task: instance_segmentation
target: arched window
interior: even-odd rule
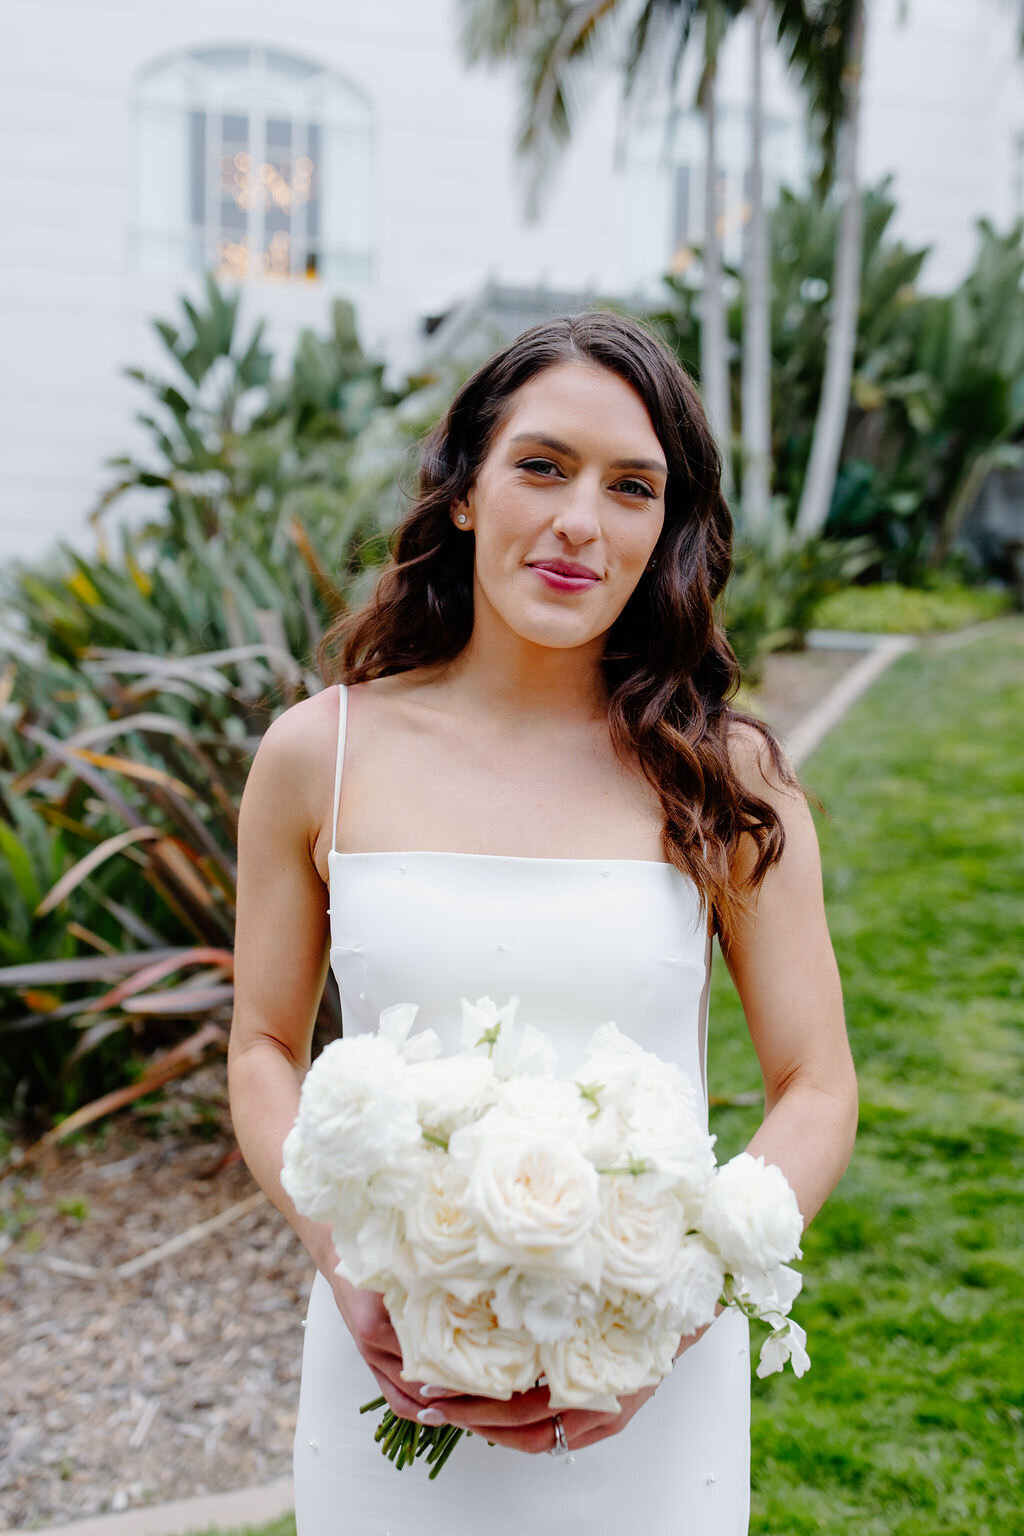
[[[371,276],[371,108],[360,88],[316,64],[277,50],[246,46],[194,48],[149,65],[140,75],[137,90],[136,189],[132,256],[142,270],[172,272],[209,266],[232,277],[324,278],[345,286],[366,285]]]

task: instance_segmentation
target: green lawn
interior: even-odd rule
[[[1024,1282],[1024,1177],[1024,621],[1012,621],[956,650],[929,645],[899,661],[829,738],[804,771],[829,812],[820,829],[829,910],[863,1099],[860,1135],[850,1170],[806,1236],[805,1289],[795,1312],[808,1330],[813,1369],[800,1382],[788,1374],[754,1384],[752,1536],[846,1536],[1006,1536],[1022,1527]],[[757,1086],[757,1068],[729,982],[719,964],[713,1001],[710,1080],[719,1092]],[[755,1128],[757,1110],[717,1110],[720,1157],[731,1156]]]

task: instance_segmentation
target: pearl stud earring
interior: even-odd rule
[[[458,513],[456,520],[459,524],[465,524],[467,520],[466,513]]]

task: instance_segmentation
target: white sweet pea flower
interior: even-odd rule
[[[420,1145],[421,1135],[415,1102],[408,1083],[408,1067],[391,1042],[375,1035],[359,1035],[329,1043],[306,1075],[302,1087],[296,1124],[310,1156],[320,1162],[326,1177],[338,1179],[368,1179],[374,1172],[400,1161]]]
[[[773,1313],[785,1318],[802,1288],[802,1276],[795,1270],[785,1265],[778,1265],[771,1269],[751,1275],[740,1274],[732,1277],[727,1287],[729,1294],[737,1298],[745,1310],[750,1309],[759,1317],[766,1317]]]
[[[428,1029],[414,1035],[409,1034],[420,1005],[403,1002],[384,1009],[379,1016],[378,1034],[391,1043],[399,1054],[409,1063],[417,1063],[433,1059],[441,1055],[442,1043],[436,1031]]]
[[[799,1241],[804,1224],[792,1189],[780,1168],[743,1152],[719,1169],[708,1189],[701,1212],[700,1228],[720,1252],[729,1273],[748,1275],[770,1269],[800,1255]]]
[[[411,1293],[397,1309],[388,1302],[391,1319],[402,1350],[404,1380],[429,1381],[456,1391],[507,1401],[514,1393],[529,1390],[540,1372],[535,1343],[524,1334],[500,1327],[486,1296],[464,1302],[449,1291],[438,1289]]]
[[[503,1080],[519,1075],[554,1074],[557,1067],[557,1052],[548,1037],[532,1025],[516,1025],[515,1015],[519,999],[514,997],[500,1010],[487,996],[473,1004],[463,997],[462,1045],[469,1050],[484,1050],[491,1059],[498,1078]]]
[[[781,1371],[787,1362],[791,1363],[794,1374],[799,1378],[810,1368],[810,1358],[806,1349],[806,1331],[791,1319],[786,1319],[784,1325],[776,1329],[762,1343],[756,1375],[760,1378]]]

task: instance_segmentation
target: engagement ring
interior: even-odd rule
[[[555,1436],[555,1443],[549,1453],[554,1458],[566,1458],[567,1464],[572,1464],[573,1458],[569,1453],[568,1444],[560,1414],[555,1414],[553,1420]]]

